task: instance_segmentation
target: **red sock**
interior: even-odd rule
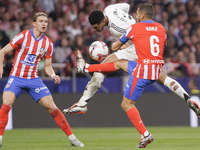
[[[61,111],[57,108],[50,114],[54,117],[54,119],[57,124],[67,135],[68,136],[72,134],[72,131],[65,117]]]
[[[144,134],[146,130],[145,126],[144,125],[142,120],[141,119],[139,112],[136,107],[132,108],[131,109],[127,111],[127,116],[128,116],[132,123],[138,131],[140,134],[144,135]]]
[[[86,69],[90,72],[111,72],[116,71],[114,64],[114,62],[110,62],[112,63],[99,64],[95,64],[91,65],[90,64],[88,68],[84,68]]]
[[[0,111],[0,135],[3,135],[4,131],[8,121],[8,114],[11,108],[10,106],[3,104]]]

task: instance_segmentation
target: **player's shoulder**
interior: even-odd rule
[[[116,8],[115,7],[115,5],[113,4],[106,6],[104,10],[108,10]]]
[[[23,31],[18,34],[17,35],[17,36],[22,35],[24,36],[28,31],[29,33],[29,30],[25,30]]]
[[[141,28],[141,25],[144,25],[140,22],[136,23],[131,25],[132,29]]]
[[[108,5],[104,10],[104,15],[110,15],[111,13],[112,12],[113,12],[115,8],[114,5]]]
[[[48,40],[50,44],[53,44],[52,40],[46,35],[44,33],[44,37],[42,37]]]
[[[30,31],[29,30],[25,30],[21,32],[14,36],[12,40],[16,40],[23,39],[24,38],[26,33]]]
[[[154,23],[156,26],[164,28],[162,24],[157,22],[154,22]]]

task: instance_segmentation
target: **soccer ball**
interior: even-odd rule
[[[108,54],[108,48],[106,44],[104,42],[100,41],[96,41],[92,43],[89,48],[89,55],[90,55],[92,59],[99,61],[102,61]]]

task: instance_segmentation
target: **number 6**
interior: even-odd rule
[[[159,49],[159,45],[156,43],[154,43],[154,40],[156,40],[156,42],[159,42],[159,40],[157,36],[153,35],[150,37],[150,42],[151,54],[154,56],[158,56],[158,55],[160,51]],[[156,47],[156,51],[155,49]]]

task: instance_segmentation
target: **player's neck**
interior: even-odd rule
[[[151,20],[153,19],[145,18],[144,19],[140,19],[142,20],[140,21]]]
[[[43,32],[39,32],[36,28],[33,28],[33,33],[35,37],[37,40],[41,38],[43,34]]]

